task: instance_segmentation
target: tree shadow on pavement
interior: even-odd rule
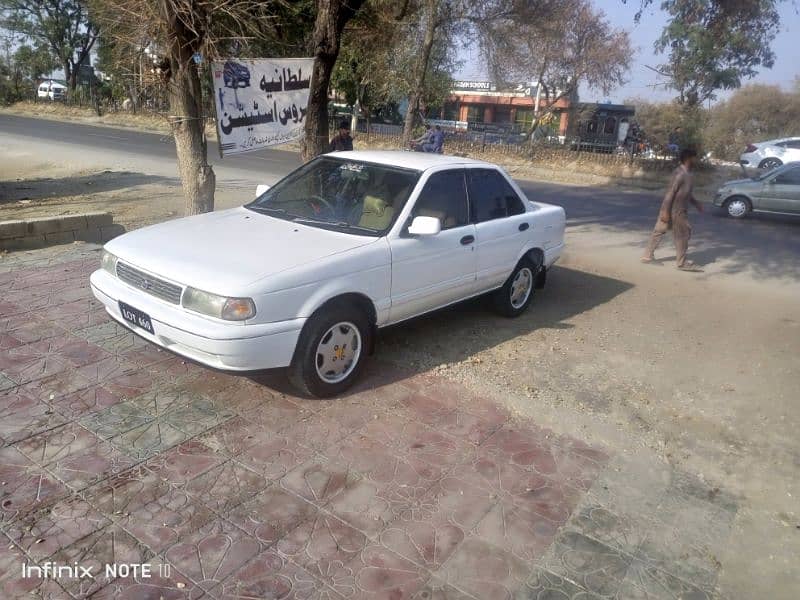
[[[431,364],[461,362],[483,351],[525,334],[544,329],[569,329],[574,327],[569,321],[576,316],[612,300],[634,286],[627,282],[578,270],[555,266],[549,274],[546,289],[538,290],[528,311],[516,319],[503,318],[493,313],[486,297],[472,299],[432,313],[380,330],[372,367],[362,381],[350,393],[379,388],[428,370]],[[285,370],[277,369],[250,375],[251,380],[281,392],[294,395],[298,392],[287,383]],[[396,366],[395,356],[411,353],[425,360],[404,362],[402,367]]]
[[[121,171],[105,171],[85,175],[48,178],[26,179],[16,181],[0,181],[0,205],[18,202],[22,200],[42,200],[70,196],[93,194],[124,189],[149,184],[160,183],[180,185],[180,181],[176,178],[149,175],[141,173]]]

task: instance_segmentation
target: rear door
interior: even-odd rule
[[[390,239],[392,258],[392,279],[390,321],[395,322],[417,315],[464,298],[474,293],[476,264],[475,239],[475,226],[470,223],[464,171],[461,167],[432,173],[425,182],[398,237]],[[439,219],[442,229],[439,234],[426,236],[414,236],[408,233],[408,227],[416,216],[431,216]]]
[[[512,271],[533,227],[533,221],[522,200],[503,174],[497,170],[488,168],[467,168],[467,180],[472,222],[475,224],[477,240],[477,287],[482,291],[500,287]]]
[[[766,182],[763,188],[762,197],[759,208],[765,210],[789,213],[800,213],[800,165],[787,168]]]

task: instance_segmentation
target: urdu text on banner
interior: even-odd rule
[[[292,59],[233,59],[212,63],[213,81],[220,152],[223,157],[250,151],[302,138],[307,108],[314,59],[310,58]]]

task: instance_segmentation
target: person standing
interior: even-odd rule
[[[340,122],[337,134],[331,139],[328,152],[343,151],[353,151],[353,141],[350,135],[350,124],[345,120]]]
[[[693,180],[692,171],[695,165],[697,154],[694,149],[683,149],[679,155],[680,164],[674,172],[667,192],[662,202],[657,221],[644,254],[640,261],[647,263],[654,261],[654,253],[668,230],[672,228],[676,253],[676,265],[679,270],[696,270],[694,263],[686,258],[690,236],[692,231],[688,218],[688,206],[691,202],[700,213],[704,212],[702,204],[693,197]]]

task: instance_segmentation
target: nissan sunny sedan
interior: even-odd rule
[[[287,367],[290,381],[303,392],[318,397],[337,395],[349,387],[357,378],[374,343],[376,330],[487,292],[499,313],[512,318],[524,312],[564,248],[565,212],[559,207],[530,201],[504,171],[492,164],[464,158],[401,152],[339,152],[318,157],[294,171],[243,207],[174,220],[129,232],[105,244],[101,267],[91,275],[91,289],[113,318],[155,344],[206,365],[224,370],[245,371]]]

